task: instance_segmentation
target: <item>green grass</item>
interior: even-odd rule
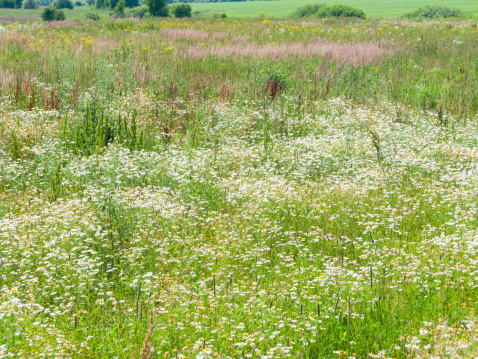
[[[215,13],[224,12],[230,16],[243,17],[252,17],[256,16],[260,13],[265,13],[266,16],[273,17],[287,17],[297,8],[306,4],[314,3],[313,0],[280,0],[278,1],[253,1],[237,2],[215,3],[193,4],[193,11],[200,11],[206,13]],[[337,4],[344,4],[361,9],[371,18],[398,17],[415,10],[419,7],[432,3],[428,0],[416,0],[418,1],[406,0],[403,1],[397,0],[384,1],[380,0],[330,0],[328,1],[315,1],[316,3]],[[478,15],[478,3],[473,0],[462,0],[451,2],[444,0],[433,1],[433,5],[440,5],[455,6],[474,15]]]
[[[471,20],[400,21],[396,19],[312,19],[302,23],[290,19],[180,19],[78,21],[55,24],[1,24],[0,52],[0,357],[117,359],[148,358],[149,348],[154,348],[154,358],[258,358],[262,356],[299,359],[390,358],[471,357],[477,351],[478,177],[478,30]]]
[[[259,15],[274,18],[288,17],[295,9],[306,4],[314,3],[314,0],[279,0],[277,1],[255,1],[211,3],[192,4],[193,11],[200,11],[202,15],[211,16],[216,13],[225,13],[231,17],[255,17]],[[405,14],[416,10],[420,7],[430,4],[429,0],[421,0],[413,1],[409,0],[403,1],[393,0],[384,2],[379,0],[332,0],[324,2],[330,5],[335,4],[344,4],[364,10],[367,16],[371,18],[382,18],[399,17]],[[476,1],[472,0],[460,0],[451,4],[445,0],[437,0],[432,3],[438,5],[455,6],[474,16],[478,16],[478,5]],[[1,9],[1,16],[24,17],[40,17],[41,10],[5,9]],[[84,15],[90,9],[77,7],[73,10],[65,10],[66,18],[71,20],[84,19]],[[100,12],[107,14],[107,11],[101,10]]]
[[[39,9],[0,9],[0,16],[5,17],[19,17],[17,18],[26,17],[35,17],[40,18],[42,10],[40,7]],[[88,7],[77,7],[72,10],[68,9],[63,9],[67,20],[78,20],[85,19],[85,14],[92,10]],[[99,10],[100,13],[107,15],[109,12],[106,10]]]

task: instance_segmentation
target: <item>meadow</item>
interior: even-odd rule
[[[8,9],[4,8],[0,9],[0,21],[2,21],[2,18],[35,18],[40,21],[43,8],[41,7],[37,9]],[[82,20],[86,19],[86,14],[92,11],[90,8],[85,6],[86,7],[75,7],[73,10],[69,9],[63,9],[63,11],[67,20]],[[94,10],[106,16],[110,13],[106,10]]]
[[[199,11],[204,14],[213,13],[225,13],[230,16],[239,17],[254,17],[259,15],[271,17],[288,17],[296,8],[312,3],[326,3],[327,5],[340,4],[344,4],[361,9],[371,18],[397,18],[415,10],[419,7],[423,7],[429,5],[455,6],[473,15],[478,15],[478,4],[473,0],[460,0],[451,2],[444,0],[436,0],[432,2],[427,0],[390,0],[386,1],[378,0],[338,0],[322,1],[300,0],[267,0],[263,1],[253,1],[231,2],[201,3],[193,4],[193,11]]]
[[[245,17],[252,18],[256,17],[273,18],[288,18],[297,8],[311,3],[344,4],[364,10],[368,18],[399,18],[415,10],[419,7],[423,7],[431,4],[429,0],[404,0],[400,1],[396,0],[383,1],[379,0],[333,0],[321,2],[322,1],[300,0],[266,0],[260,1],[221,2],[217,3],[191,3],[194,17],[211,17],[215,15],[224,13],[230,17]],[[458,7],[472,17],[478,16],[478,3],[474,0],[464,0],[454,1],[453,4],[445,0],[437,0],[432,2],[435,5]],[[35,17],[40,18],[42,9],[0,9],[0,17]],[[64,11],[67,20],[78,20],[85,19],[85,15],[91,10],[88,6],[76,7],[72,10],[66,9]],[[99,10],[104,15],[108,15],[108,10]]]
[[[474,358],[478,347],[478,227],[478,28],[472,20],[383,20],[158,19],[5,23],[0,24],[0,358]]]

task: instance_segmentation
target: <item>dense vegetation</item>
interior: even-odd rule
[[[168,3],[179,3],[177,2],[184,3],[206,3],[225,2],[235,2],[254,1],[274,1],[272,0],[168,0]]]
[[[192,13],[192,9],[190,5],[189,4],[181,3],[177,3],[172,6],[171,12],[174,17],[177,18],[191,17]]]
[[[0,8],[9,8],[13,9],[14,8],[20,8],[21,6],[21,0],[0,0]]]
[[[71,0],[55,0],[52,2],[52,6],[57,9],[73,9],[74,6]]]
[[[319,12],[319,10],[324,8],[327,6],[324,4],[308,4],[298,8],[292,13],[291,17],[294,18],[301,18],[312,17]]]
[[[39,6],[39,1],[37,0],[24,0],[23,4],[23,8],[26,9],[37,9]]]
[[[65,20],[65,16],[63,11],[50,6],[48,7],[43,8],[41,16],[43,21],[49,22],[52,21],[60,21]]]
[[[297,9],[292,13],[291,17],[293,18],[316,17],[320,18],[337,17],[353,17],[365,19],[366,15],[362,10],[353,8],[349,6],[337,4],[337,5],[328,6],[324,4],[307,4]]]
[[[478,151],[478,30],[472,20],[360,20],[355,18],[301,19],[151,19],[143,20],[62,21],[1,24],[0,37],[0,357],[49,358],[348,358],[470,357],[476,354],[478,232],[477,185]]]
[[[454,7],[443,6],[433,5],[429,5],[407,14],[406,13],[405,17],[412,18],[429,18],[433,19],[440,18],[461,18],[465,17],[465,13],[458,8]]]

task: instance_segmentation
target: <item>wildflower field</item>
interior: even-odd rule
[[[474,21],[340,20],[291,20],[237,19],[159,20],[139,21],[121,20],[8,23],[0,24],[0,358],[472,358],[478,351],[478,31]]]

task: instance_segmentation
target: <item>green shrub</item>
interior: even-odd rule
[[[91,11],[85,14],[85,18],[88,19],[95,21],[97,21],[101,19],[101,17],[99,13],[97,12]]]
[[[49,7],[45,7],[42,12],[41,17],[44,21],[53,21],[55,20],[60,21],[65,20],[65,15],[63,11],[62,10],[58,10],[50,6]]]
[[[113,10],[113,13],[118,16],[121,17],[123,17],[125,13],[125,0],[119,0]]]
[[[59,9],[73,9],[73,4],[71,0],[55,0],[52,4],[54,8]]]
[[[39,3],[38,0],[25,0],[23,4],[23,8],[26,9],[37,9],[39,7]]]
[[[96,9],[100,9],[109,7],[110,2],[108,1],[110,0],[96,0],[95,7],[96,5]]]
[[[71,149],[88,156],[92,154],[99,148],[105,147],[112,143],[121,144],[131,150],[140,149],[144,148],[145,140],[147,137],[146,133],[137,128],[136,114],[132,113],[129,119],[120,115],[115,116],[111,115],[104,109],[98,106],[93,101],[86,109],[84,116],[77,119],[73,125],[66,119],[63,125],[63,134],[68,145]]]
[[[221,13],[219,14],[215,14],[214,13],[213,18],[227,18],[227,15],[225,13]],[[195,13],[200,13],[196,11]]]
[[[148,10],[146,6],[139,6],[131,9],[127,9],[126,12],[125,16],[129,18],[138,18],[140,19],[144,17]]]
[[[366,17],[365,13],[359,9],[353,8],[347,5],[343,5],[337,4],[339,5],[334,5],[325,7],[320,9],[319,10],[316,15],[318,17],[323,17],[321,18],[330,17],[354,17],[358,18],[365,19]]]
[[[55,16],[54,20],[61,21],[65,20],[66,18],[64,13],[63,10],[56,10],[55,12]]]
[[[176,3],[172,8],[172,13],[174,17],[178,18],[191,17],[192,11],[191,5],[190,4],[182,3]]]
[[[435,5],[429,5],[412,12],[403,16],[409,18],[420,18],[418,17],[427,18],[433,18],[431,19],[440,18],[460,18],[465,17],[465,13],[459,9],[460,8]]]
[[[0,8],[15,8],[15,0],[4,0],[2,1],[0,0]]]
[[[169,10],[167,6],[167,4],[165,0],[145,0],[145,2],[148,8],[148,13],[152,15],[150,16],[161,17],[165,17],[169,16]]]
[[[309,4],[301,7],[297,9],[292,13],[291,17],[295,18],[314,17],[318,17],[322,18],[329,17],[355,17],[365,19],[366,17],[365,13],[359,9],[353,8],[347,5],[337,5],[327,6],[324,4]]]
[[[321,9],[326,7],[326,5],[324,4],[307,4],[295,10],[291,15],[292,18],[297,18],[312,17]]]
[[[55,20],[55,14],[56,10],[52,7],[45,7],[42,12],[41,15],[41,19],[42,17],[43,21],[51,21]]]
[[[78,1],[77,0],[74,4],[75,6],[80,7],[84,5],[82,2]]]

